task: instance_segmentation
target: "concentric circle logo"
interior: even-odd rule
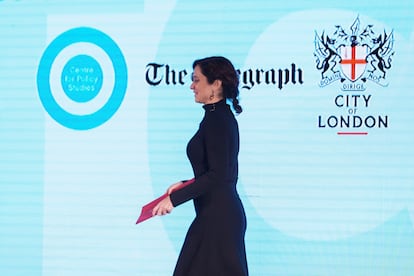
[[[93,28],[81,27],[66,31],[54,39],[46,49],[40,61],[37,77],[37,84],[40,99],[45,109],[54,120],[65,127],[78,130],[88,130],[101,125],[111,118],[119,108],[125,95],[127,86],[127,67],[123,54],[115,42],[106,34]]]

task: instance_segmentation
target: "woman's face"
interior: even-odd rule
[[[205,75],[203,75],[199,66],[195,66],[194,71],[192,77],[192,83],[190,87],[193,90],[195,98],[195,102],[200,103],[207,104],[215,102],[217,102],[218,98],[217,99],[218,96],[216,92],[217,88],[216,89],[217,84],[216,83],[210,84],[208,83],[207,78]],[[210,97],[214,94],[214,98]]]

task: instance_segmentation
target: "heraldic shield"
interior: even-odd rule
[[[350,81],[354,82],[360,78],[364,74],[366,67],[367,62],[366,59],[368,50],[367,46],[341,46],[339,49],[341,60],[340,62],[343,75],[345,75]]]

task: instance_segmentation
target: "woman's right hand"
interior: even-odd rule
[[[183,184],[183,182],[181,181],[178,182],[173,184],[167,189],[167,194],[169,195],[175,190],[176,190],[177,187]]]

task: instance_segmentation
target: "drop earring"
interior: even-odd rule
[[[213,90],[209,98],[211,100],[215,99],[214,98],[214,92]]]

